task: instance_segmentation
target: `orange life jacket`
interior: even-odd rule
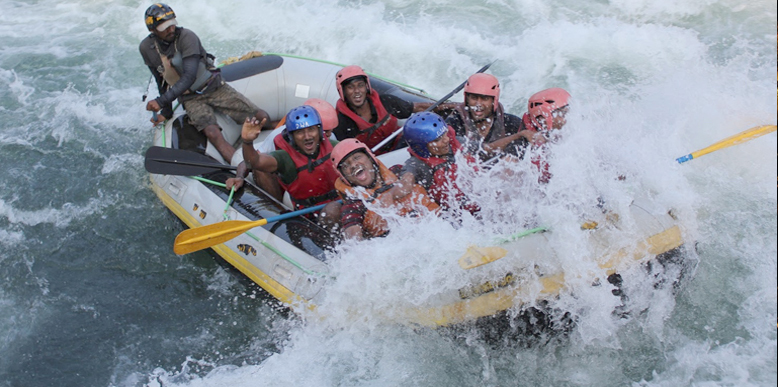
[[[338,178],[335,183],[335,187],[339,194],[345,199],[355,199],[370,203],[380,199],[382,195],[387,195],[389,191],[398,180],[397,176],[392,172],[379,160],[375,160],[379,168],[379,173],[383,182],[382,186],[369,189],[356,189],[349,184],[344,182],[342,178]],[[412,193],[395,202],[397,213],[402,216],[411,216],[418,213],[418,210],[423,207],[430,211],[437,212],[439,207],[435,202],[431,200],[424,188],[414,183],[414,185]],[[365,214],[362,226],[364,235],[369,238],[373,237],[382,236],[389,232],[388,224],[386,220],[372,210],[368,209]]]

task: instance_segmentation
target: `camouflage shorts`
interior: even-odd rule
[[[191,123],[200,131],[210,125],[217,125],[217,121],[213,111],[218,111],[230,117],[239,125],[243,123],[247,117],[255,115],[259,109],[255,104],[250,101],[243,95],[227,84],[223,83],[214,91],[194,96],[189,96],[184,100],[183,104]]]

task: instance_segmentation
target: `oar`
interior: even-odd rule
[[[471,245],[467,249],[464,255],[458,261],[460,267],[466,270],[476,267],[498,260],[507,255],[508,251],[502,247],[496,246],[488,246],[484,247]],[[498,240],[496,243],[501,244],[515,240],[525,236],[549,230],[545,227],[538,227],[532,229],[523,231]]]
[[[148,172],[156,174],[190,176],[196,176],[221,170],[236,170],[235,166],[220,163],[205,155],[190,151],[156,146],[152,146],[147,151],[145,157],[145,167]]]
[[[455,94],[462,90],[467,82],[466,80],[456,88],[429,107],[424,111],[428,112],[433,110],[441,104],[447,100]],[[389,136],[372,148],[372,151],[375,152],[380,149],[389,142],[402,132],[402,128],[399,128]],[[476,73],[481,73],[487,70],[494,62],[494,61],[480,68]]]
[[[246,221],[236,220],[226,221],[189,229],[183,231],[176,237],[174,245],[174,252],[179,255],[186,254],[214,246],[223,243],[236,237],[253,228],[258,227],[274,222],[310,213],[317,211],[325,207],[325,204],[320,205],[276,216],[255,221]]]
[[[726,147],[739,144],[769,133],[776,131],[776,125],[766,125],[752,128],[723,140],[716,143],[708,147],[677,159],[678,163],[682,163]],[[464,269],[469,269],[498,260],[507,255],[508,251],[502,247],[496,246],[469,246],[465,253],[459,260],[459,265]],[[497,242],[498,245],[528,235],[539,232],[546,231],[546,228],[541,227],[535,229],[524,231]]]
[[[718,142],[705,148],[684,156],[677,158],[678,163],[682,163],[702,156],[715,151],[728,147],[739,144],[772,132],[776,132],[776,125],[765,125],[752,128]]]
[[[283,64],[283,59],[281,56],[273,55],[265,55],[240,61],[220,67],[221,76],[223,80],[229,82],[248,77],[261,73],[277,69]]]

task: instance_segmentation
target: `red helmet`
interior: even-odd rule
[[[499,82],[493,75],[482,73],[476,73],[469,77],[464,87],[464,93],[467,94],[469,93],[490,96],[494,97],[494,110],[496,110],[499,102],[500,89]]]
[[[322,123],[322,127],[324,131],[330,131],[338,126],[338,119],[337,112],[333,106],[329,103],[324,100],[317,98],[310,98],[304,102],[304,104],[312,107],[317,110],[321,118]]]
[[[372,89],[369,78],[362,68],[358,66],[354,65],[350,65],[345,67],[336,73],[336,84],[339,95],[341,99],[345,100],[343,89],[343,83],[355,77],[362,76],[365,80],[367,84],[367,90],[369,94]]]
[[[539,120],[545,118],[546,130],[551,130],[553,120],[552,113],[553,111],[564,107],[568,105],[570,94],[565,90],[561,88],[550,88],[536,93],[529,98],[528,103],[528,113],[531,123],[540,129],[544,127]]]
[[[372,159],[374,164],[378,164],[375,156],[369,148],[365,144],[358,140],[353,138],[349,138],[339,142],[333,149],[331,152],[331,160],[337,174],[339,175],[343,182],[350,186],[351,184],[345,176],[340,171],[339,166],[342,161],[353,153],[359,151],[363,151]]]

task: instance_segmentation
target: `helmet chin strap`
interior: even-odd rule
[[[376,163],[372,162],[374,173],[375,177],[371,185],[365,188],[372,189],[379,183],[380,180],[382,183],[382,177],[381,179],[380,171]]]

